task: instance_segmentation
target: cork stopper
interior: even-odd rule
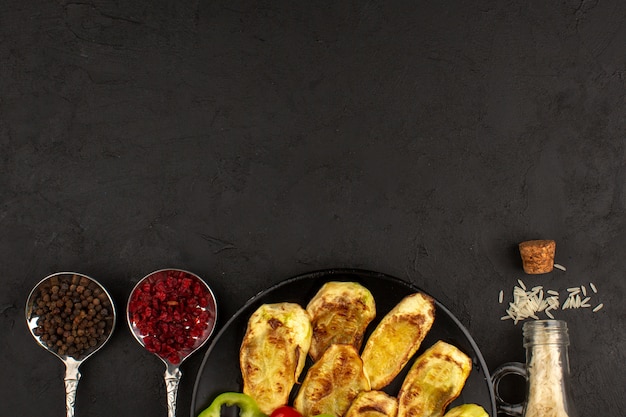
[[[555,249],[556,245],[554,240],[530,240],[519,243],[519,248],[525,273],[530,274],[542,274],[552,272],[554,265]]]

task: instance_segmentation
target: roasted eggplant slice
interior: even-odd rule
[[[366,391],[359,393],[350,406],[344,417],[396,417],[398,406],[397,399],[382,391],[372,390],[374,391]]]
[[[309,315],[300,305],[293,303],[278,303],[276,304],[265,304],[258,308],[251,316],[248,322],[248,326],[240,350],[240,365],[243,378],[243,392],[253,398],[263,412],[269,415],[277,407],[287,404],[291,390],[298,379],[304,367],[312,336],[312,329]]]
[[[443,416],[445,417],[489,417],[489,414],[479,405],[470,403],[458,406],[451,409]]]
[[[313,360],[317,361],[328,347],[333,344],[349,344],[360,350],[363,340],[365,331],[369,323],[374,319],[376,312],[374,298],[369,290],[360,284],[353,282],[339,282],[331,281],[323,285],[306,307],[311,319],[313,327],[313,337],[309,354]]]
[[[362,357],[366,374],[369,378],[373,390],[381,389],[390,383],[399,373],[419,348],[426,335],[429,331],[434,321],[435,315],[435,309],[434,300],[430,297],[421,293],[414,293],[404,298],[387,314],[383,318],[369,337],[362,352]]]
[[[398,395],[398,417],[442,417],[447,406],[460,394],[471,371],[472,363],[470,358],[454,346],[442,341],[438,341],[417,358],[406,376]]]
[[[340,417],[345,413],[352,402],[361,391],[370,391],[369,381],[363,371],[362,361],[354,346],[345,344],[332,344],[324,353],[319,360],[310,367],[299,390],[294,402],[294,407],[305,417],[315,416],[321,414],[330,414]]]

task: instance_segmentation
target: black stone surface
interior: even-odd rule
[[[626,3],[619,1],[293,2],[243,1],[3,1],[0,5],[0,340],[0,416],[64,416],[63,364],[35,344],[25,325],[23,312],[28,292],[43,276],[68,269],[94,276],[112,293],[121,316],[132,286],[147,273],[165,267],[186,268],[204,277],[218,295],[222,325],[252,294],[293,275],[324,268],[353,267],[380,271],[416,283],[448,307],[471,332],[492,370],[505,361],[524,360],[520,326],[500,319],[506,306],[498,303],[498,291],[504,290],[506,303],[517,280],[562,291],[571,286],[597,284],[590,303],[606,306],[594,315],[588,308],[555,313],[570,324],[573,391],[580,416],[624,415],[626,312],[623,303],[626,269],[626,120]],[[109,344],[83,365],[75,416],[166,416],[162,363],[138,347],[121,319]],[[557,261],[568,270],[527,277],[522,271],[516,244],[531,237],[557,240]],[[195,377],[203,351],[184,363],[178,416],[187,416]]]

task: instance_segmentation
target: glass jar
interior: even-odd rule
[[[526,363],[509,362],[499,367],[492,376],[498,411],[516,417],[576,417],[570,391],[570,372],[568,351],[569,341],[567,322],[559,320],[537,320],[526,322],[523,327],[523,344],[526,350]],[[526,393],[525,402],[520,404],[510,404],[501,398],[499,392],[499,385],[502,378],[510,374],[522,375],[526,380]]]

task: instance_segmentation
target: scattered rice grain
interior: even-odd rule
[[[546,300],[548,304],[548,308],[552,310],[554,310],[558,309],[560,304],[557,296],[551,296],[553,297],[548,297]]]
[[[554,319],[555,315],[554,312],[559,310],[587,308],[592,308],[594,313],[603,308],[603,303],[597,304],[594,308],[590,303],[592,297],[588,296],[591,292],[598,293],[597,287],[591,281],[587,284],[576,287],[571,287],[567,288],[567,296],[562,306],[559,299],[560,292],[553,289],[544,290],[543,285],[536,285],[529,289],[521,279],[517,279],[517,284],[513,288],[513,301],[509,302],[506,311],[506,315],[502,316],[500,320],[513,320],[514,324],[527,319],[539,319],[538,314],[543,312],[547,318]],[[500,290],[498,298],[500,304],[502,304],[504,299],[504,291]]]
[[[570,306],[572,299],[571,297],[568,297],[564,303],[562,307],[563,310],[570,308]]]
[[[554,268],[556,268],[563,271],[566,271],[566,268],[564,266],[557,263],[555,263],[553,264]]]

